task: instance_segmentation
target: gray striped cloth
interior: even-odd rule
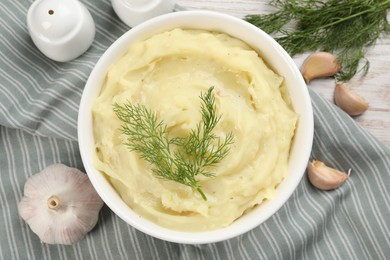
[[[304,177],[287,203],[272,217],[263,224],[248,233],[224,242],[202,245],[183,245],[162,241],[141,233],[125,223],[104,206],[101,212],[98,224],[80,243],[70,246],[42,244],[38,238],[18,215],[17,206],[23,194],[23,186],[27,178],[53,163],[60,163],[83,169],[79,153],[76,134],[78,105],[85,82],[96,61],[111,43],[129,29],[115,16],[109,1],[83,1],[91,13],[96,23],[97,34],[92,46],[82,57],[68,63],[56,63],[43,56],[33,45],[26,27],[26,13],[32,1],[0,1],[0,8],[0,164],[0,259],[222,259],[390,259],[390,151],[341,111],[314,92],[310,92],[314,106],[315,130],[312,159],[318,159],[336,168],[345,170],[352,169],[351,177],[344,185],[333,191],[325,192],[314,189]]]

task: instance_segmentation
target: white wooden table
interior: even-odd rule
[[[358,123],[370,132],[387,146],[390,147],[390,37],[382,37],[377,44],[369,49],[366,56],[370,62],[370,69],[368,74],[363,78],[356,76],[347,84],[360,95],[365,98],[369,105],[369,109],[362,115],[354,118]],[[211,10],[225,13],[241,18],[248,14],[262,14],[271,12],[273,8],[267,5],[268,0],[227,0],[223,1],[219,0],[176,0],[176,3],[190,10]],[[335,83],[333,79],[318,79],[311,82],[309,87],[321,94],[327,99],[333,101],[333,95]],[[296,64],[300,67],[308,54],[304,54],[293,57]]]

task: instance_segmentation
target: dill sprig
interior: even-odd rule
[[[209,168],[217,165],[228,153],[234,138],[232,132],[228,133],[223,140],[212,133],[213,130],[222,116],[217,116],[216,111],[215,99],[212,93],[213,86],[207,92],[200,95],[201,103],[200,109],[202,120],[197,125],[196,129],[192,129],[187,137],[168,137],[167,128],[163,121],[159,121],[156,113],[148,109],[143,105],[127,103],[123,105],[114,104],[113,109],[118,118],[125,123],[121,128],[122,133],[127,137],[125,145],[132,151],[137,152],[141,158],[147,161],[153,166],[152,170],[156,177],[177,182],[196,189],[205,201],[207,199],[198,182],[195,176],[202,175],[208,177],[216,176],[214,173],[209,171]]]
[[[342,68],[341,72],[335,76],[339,81],[346,81],[352,78],[357,72],[362,71],[363,75],[367,74],[369,67],[369,62],[365,57],[367,47],[373,45],[380,36],[389,34],[390,30],[390,26],[387,18],[387,12],[390,7],[390,0],[277,0],[273,0],[269,3],[276,8],[275,12],[269,14],[259,15],[249,15],[245,17],[245,20],[264,30],[266,32],[274,36],[277,41],[293,56],[302,52],[320,50],[335,53]],[[363,65],[359,62],[363,60]]]

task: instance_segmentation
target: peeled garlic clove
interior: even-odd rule
[[[317,160],[315,160],[308,164],[308,177],[310,182],[317,188],[323,190],[331,190],[336,188],[343,184],[348,178],[350,174],[349,170],[348,174],[335,169],[331,168],[327,166],[322,162]]]
[[[348,114],[352,116],[356,116],[361,114],[368,109],[368,104],[364,99],[349,88],[344,85],[346,84],[338,83],[335,88],[334,97],[335,102],[337,106],[338,106]]]
[[[77,169],[68,167],[62,164],[53,164],[28,179],[24,187],[24,196],[18,206],[20,215],[28,224],[34,233],[38,235],[42,242],[50,244],[72,244],[82,239],[97,223],[99,211],[103,205],[103,202],[94,189],[87,176]]]
[[[332,54],[325,52],[318,52],[308,56],[304,63],[302,67],[301,72],[307,83],[310,83],[311,80],[315,78],[325,77],[332,76],[338,73],[341,68],[337,60],[337,57]]]

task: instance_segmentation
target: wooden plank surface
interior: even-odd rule
[[[368,74],[363,78],[356,76],[346,84],[360,95],[365,98],[369,105],[369,109],[362,115],[354,118],[356,122],[373,134],[376,138],[389,147],[390,147],[390,37],[383,37],[373,47],[369,48],[366,57],[370,62],[370,69]],[[270,1],[264,0],[232,0],[228,1],[214,0],[178,0],[175,2],[189,10],[211,10],[225,13],[241,18],[248,14],[268,13],[274,9],[266,4]],[[321,79],[314,80],[310,83],[309,87],[321,94],[327,99],[333,101],[333,95],[335,83],[333,79]],[[308,53],[292,57],[296,63],[300,68]]]

